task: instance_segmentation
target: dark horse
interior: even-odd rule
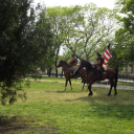
[[[93,95],[91,88],[91,86],[94,82],[98,80],[97,75],[95,72],[97,72],[96,68],[92,67],[92,65],[90,64],[91,63],[85,60],[81,60],[81,61],[80,65],[78,69],[75,73],[74,76],[77,75],[78,71],[82,69],[84,67],[86,68],[87,74],[87,81],[89,92],[89,96],[92,95]],[[106,72],[102,74],[101,80],[108,79],[109,79],[110,87],[110,89],[108,95],[109,96],[111,95],[111,91],[113,86],[114,86],[114,95],[117,95],[116,86],[117,86],[118,70],[116,69],[108,68],[104,71]]]
[[[84,89],[84,85],[85,85],[87,79],[86,76],[86,70],[84,69],[82,69],[76,73],[78,74],[73,77],[71,76],[70,72],[70,68],[66,61],[60,60],[59,65],[58,63],[57,68],[60,67],[62,67],[64,74],[64,75],[66,79],[65,87],[64,92],[66,89],[68,81],[69,81],[71,87],[71,91],[72,89],[71,78],[76,78],[81,77],[83,84],[83,88],[81,89]]]

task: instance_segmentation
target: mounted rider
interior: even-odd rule
[[[101,79],[102,73],[106,71],[104,70],[103,65],[104,59],[99,52],[97,52],[97,57],[99,58],[96,59],[96,63],[93,64],[93,66],[97,69],[97,73],[96,71],[98,78],[99,79]]]
[[[71,72],[73,72],[73,67],[77,65],[77,60],[74,54],[72,54],[71,57],[71,59],[69,63]]]

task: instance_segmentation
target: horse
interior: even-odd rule
[[[84,67],[86,68],[87,74],[87,81],[89,92],[88,96],[89,94],[89,96],[93,95],[93,93],[91,89],[91,85],[95,82],[98,81],[97,74],[95,72],[98,70],[92,66],[89,61],[88,61],[81,59],[81,62],[78,69],[75,73],[74,76],[77,75],[78,72]],[[110,96],[111,95],[112,87],[114,87],[114,95],[117,95],[117,91],[116,89],[118,77],[118,69],[107,68],[105,71],[106,72],[102,74],[101,79],[101,80],[108,79],[109,79],[110,87],[109,93],[106,95]]]
[[[83,83],[82,90],[84,89],[84,85],[85,85],[87,79],[86,76],[86,70],[85,69],[81,69],[77,74],[76,76],[72,77],[70,73],[70,67],[66,61],[60,60],[59,64],[56,66],[57,68],[62,67],[62,69],[64,73],[65,78],[66,80],[64,92],[66,89],[67,85],[68,81],[69,81],[71,89],[72,90],[71,78],[76,78],[81,77]]]

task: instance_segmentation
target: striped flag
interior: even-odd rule
[[[104,59],[103,65],[106,66],[107,64],[107,63],[112,56],[110,52],[110,45],[112,44],[109,44],[103,55]]]

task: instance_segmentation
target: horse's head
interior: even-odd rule
[[[64,65],[68,67],[69,67],[68,63],[66,61],[62,60],[61,59],[56,67],[58,68],[59,67],[63,67]]]
[[[86,67],[86,60],[81,59],[80,62],[79,69],[83,69],[81,68]]]
[[[55,67],[59,68],[57,67],[62,67],[63,65],[63,60],[60,60],[57,66]]]
[[[82,58],[78,69],[79,70],[85,67],[87,69],[91,70],[92,68],[92,64],[91,66],[90,62],[83,59]]]

